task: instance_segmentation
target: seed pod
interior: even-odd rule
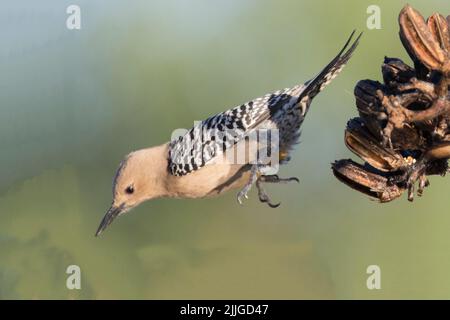
[[[439,45],[441,49],[445,51],[448,57],[450,50],[450,29],[448,24],[446,20],[441,14],[436,13],[428,18],[427,23],[429,29],[434,39]]]
[[[397,58],[391,58],[385,57],[384,62],[382,65],[382,71],[384,83],[391,88],[395,89],[398,84],[403,84],[409,82],[415,75],[414,69],[406,64],[401,60]]]
[[[384,92],[385,89],[383,85],[377,81],[367,80],[360,80],[355,87],[354,93],[359,114],[372,134],[379,139],[381,138],[381,133],[386,123],[387,115],[376,92]]]
[[[436,70],[446,74],[450,72],[450,64],[447,58],[447,54],[442,49],[438,42],[434,38],[421,14],[410,6],[406,5],[402,10],[399,16],[400,32],[400,37],[404,46],[411,58],[416,63],[418,62],[423,64],[430,70]],[[432,22],[436,20],[433,18]]]
[[[353,189],[368,195],[369,197],[377,199],[381,202],[388,202],[400,197],[405,190],[402,188],[394,184],[389,184],[387,178],[381,174],[371,170],[368,168],[356,163],[349,159],[345,160],[339,160],[332,164],[332,169],[336,178]]]
[[[408,164],[404,159],[402,155],[388,148],[383,147],[379,142],[368,130],[360,118],[354,118],[348,122],[346,131],[345,132],[345,144],[350,150],[364,160],[373,167],[384,172],[396,171],[403,168],[407,168]]]
[[[437,144],[427,150],[427,152],[423,155],[428,159],[434,160],[439,159],[449,159],[450,157],[450,142],[442,142],[444,143]]]

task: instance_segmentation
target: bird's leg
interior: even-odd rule
[[[256,186],[258,190],[258,192],[259,200],[264,203],[267,203],[269,207],[274,208],[278,207],[281,203],[273,204],[270,200],[270,199],[262,185],[261,176],[256,182]]]
[[[264,203],[267,203],[271,208],[275,208],[279,206],[281,203],[273,204],[270,200],[270,199],[262,185],[263,182],[270,183],[285,183],[293,181],[299,182],[299,179],[295,177],[285,178],[281,178],[277,175],[262,175],[256,180],[256,185],[258,189],[259,200]]]
[[[277,175],[263,175],[258,179],[262,182],[271,183],[285,183],[293,181],[295,181],[298,183],[299,183],[299,179],[297,177],[281,178]]]
[[[242,205],[242,198],[244,198],[248,199],[248,195],[247,194],[250,190],[253,184],[257,181],[258,177],[258,172],[259,172],[257,164],[253,164],[251,168],[251,171],[249,180],[242,189],[237,195],[237,199],[238,203]]]

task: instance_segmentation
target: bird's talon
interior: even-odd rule
[[[240,205],[243,205],[243,198],[244,196],[247,200],[248,198],[246,194],[245,195],[242,191],[238,193],[237,200]]]
[[[237,197],[237,200],[240,205],[243,205],[243,199],[242,199],[243,197],[247,199],[248,199],[248,196],[245,194],[241,194],[241,193],[240,191]]]
[[[269,197],[264,189],[261,184],[261,180],[257,180],[256,185],[258,192],[259,200],[263,203],[267,203],[268,206],[272,208],[277,208],[281,203],[276,204],[272,204]]]
[[[296,177],[285,178],[281,178],[277,175],[268,175],[266,176],[261,176],[260,179],[261,182],[272,183],[285,183],[293,181],[295,181],[298,183],[300,182],[298,178]]]
[[[269,202],[267,204],[270,206],[268,207],[275,208],[276,208],[280,206],[281,202],[277,203],[278,204],[273,204]]]

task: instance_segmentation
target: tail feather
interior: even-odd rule
[[[344,46],[334,59],[320,72],[317,76],[305,83],[305,87],[299,96],[298,101],[302,105],[302,109],[306,111],[312,99],[320,92],[339,74],[346,64],[355,50],[357,46],[362,35],[361,32],[356,39],[347,51],[345,51],[349,45],[355,33],[355,29],[351,34]]]

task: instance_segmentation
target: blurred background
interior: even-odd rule
[[[450,298],[450,180],[434,176],[423,197],[410,204],[404,197],[392,203],[381,205],[339,183],[331,174],[330,163],[336,159],[354,157],[344,146],[343,135],[346,121],[357,114],[352,89],[359,79],[381,79],[380,67],[385,55],[409,59],[398,38],[397,16],[406,1],[266,1],[248,0],[210,1],[206,0],[152,1],[10,1],[3,2],[0,8],[0,201],[0,298],[7,299],[215,299],[309,299]],[[343,72],[314,102],[292,161],[280,171],[283,176],[299,176],[300,184],[268,186],[273,201],[282,201],[281,208],[274,210],[258,202],[254,189],[244,207],[237,204],[234,191],[218,198],[202,200],[157,200],[146,203],[119,219],[98,239],[93,235],[111,200],[111,184],[116,168],[124,155],[133,150],[166,142],[175,128],[190,128],[194,122],[269,92],[303,82],[319,72],[341,48],[351,31],[356,28],[364,33],[359,49]],[[449,0],[416,1],[409,3],[427,16],[435,11],[450,14]],[[81,267],[81,290],[67,290],[65,269],[72,263]],[[73,3],[81,7],[81,30],[68,30],[66,8]],[[381,8],[381,30],[367,30],[367,7],[373,3]],[[381,268],[381,290],[368,290],[366,268],[373,263]]]

